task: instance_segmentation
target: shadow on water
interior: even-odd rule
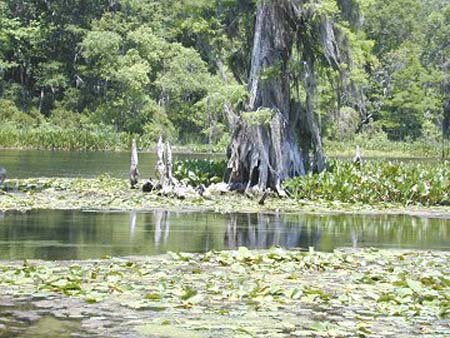
[[[222,214],[210,212],[175,212],[163,210],[142,213],[132,212],[107,213],[103,212],[57,211],[48,210],[25,213],[7,213],[0,217],[0,259],[43,259],[54,260],[100,258],[104,256],[155,255],[170,251],[203,252],[211,250],[233,249],[243,246],[250,248],[263,249],[275,246],[290,248],[307,248],[312,246],[321,251],[330,251],[340,247],[369,247],[450,250],[450,220],[392,215],[320,215],[286,214]]]

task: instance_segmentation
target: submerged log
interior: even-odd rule
[[[137,147],[135,139],[132,140],[131,158],[131,162],[129,174],[130,178],[130,185],[133,190],[138,182],[139,177],[138,162],[138,156]]]

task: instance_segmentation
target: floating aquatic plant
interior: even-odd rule
[[[400,203],[404,205],[418,204],[427,206],[438,205],[450,205],[450,162],[437,162],[432,164],[379,161],[368,161],[360,166],[344,161],[335,160],[329,162],[327,170],[319,174],[312,174],[302,177],[298,177],[288,181],[284,184],[291,192],[296,199],[319,200],[337,201],[351,203]]]
[[[136,319],[110,326],[111,336],[120,336],[117,331],[129,332],[134,328],[143,335],[176,337],[183,330],[199,337],[351,337],[414,336],[446,337],[450,335],[450,283],[448,262],[450,254],[442,252],[398,251],[368,249],[362,250],[339,250],[332,253],[324,253],[311,250],[306,252],[276,248],[265,251],[255,251],[242,248],[232,251],[210,252],[204,254],[178,253],[157,257],[115,258],[88,261],[0,263],[0,297],[29,297],[40,302],[44,299],[53,299],[45,304],[48,311],[60,311],[61,304],[76,299],[85,304],[68,310],[67,316],[100,312],[107,307],[106,321],[114,312],[126,314]]]

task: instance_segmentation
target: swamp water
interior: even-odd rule
[[[163,210],[144,212],[95,212],[43,210],[24,213],[12,212],[0,213],[0,260],[42,259],[47,260],[78,260],[100,258],[106,256],[130,256],[159,255],[169,251],[204,252],[211,250],[234,249],[243,246],[250,248],[263,249],[275,246],[306,249],[313,247],[319,251],[330,251],[342,247],[366,247],[435,250],[450,250],[450,219],[426,218],[390,215],[315,215],[293,214],[222,214],[210,212],[178,212]],[[103,325],[114,325],[120,321],[106,304],[103,309],[93,308],[89,311],[85,304],[73,298],[37,299],[7,298],[0,292],[0,338],[13,337],[34,338],[86,337]],[[93,177],[103,174],[128,179],[129,153],[40,151],[2,151],[0,153],[0,165],[8,169],[8,178],[51,177]],[[156,158],[153,153],[140,154],[140,169],[143,177],[149,176],[153,171]],[[210,155],[176,155],[175,159],[206,158]],[[129,311],[128,321],[135,316],[147,316],[145,311]],[[77,317],[77,311],[84,312],[84,321]],[[123,337],[139,337],[133,333],[126,333]],[[123,317],[122,308],[116,315]]]
[[[130,162],[130,154],[127,152],[91,152],[32,150],[0,150],[0,167],[4,167],[8,170],[8,179],[22,178],[43,177],[76,177],[91,178],[105,174],[115,177],[128,179],[128,174]],[[157,157],[155,152],[139,154],[139,168],[142,178],[146,178],[153,175]],[[174,153],[174,160],[197,159],[211,158],[212,159],[219,159],[223,157],[222,155],[201,154],[182,154]]]
[[[37,308],[30,303],[24,300],[20,302],[9,303],[0,298],[3,302],[0,306],[0,338],[7,338],[19,337],[24,338],[51,338],[88,337],[83,334],[80,321],[81,320],[57,318],[49,314],[46,310]],[[1,328],[3,324],[4,329]]]
[[[264,249],[276,246],[307,249],[312,246],[319,251],[331,251],[337,248],[346,247],[361,248],[365,247],[437,250],[450,250],[450,219],[426,218],[401,215],[357,215],[259,214],[222,214],[211,212],[188,211],[178,212],[162,210],[156,210],[148,212],[93,212],[50,210],[44,210],[24,213],[8,212],[0,215],[0,260],[40,259],[49,260],[75,260],[97,258],[108,256],[135,256],[164,254],[169,251],[182,252],[204,252],[212,250],[234,249],[243,246],[253,249]]]
[[[50,210],[41,210],[24,213],[12,212],[0,213],[0,260],[42,259],[47,260],[75,260],[115,256],[157,255],[170,251],[205,252],[210,250],[233,249],[243,246],[262,249],[276,245],[288,248],[307,248],[313,246],[316,250],[329,251],[339,247],[366,247],[450,250],[450,219],[445,219],[387,215],[315,215],[293,214],[222,214],[210,212],[187,211],[179,212],[160,210],[145,212],[93,212]],[[140,338],[149,337],[135,332],[135,326],[153,322],[157,312],[153,309],[134,309],[107,302],[89,306],[81,299],[59,296],[43,299],[8,297],[0,292],[0,338],[19,337],[23,338],[100,337]],[[163,312],[161,318],[180,315]],[[181,337],[178,330],[173,337]],[[219,320],[214,317],[211,322]],[[116,332],[112,336],[110,330]],[[186,322],[190,317],[183,318]]]
[[[126,152],[106,152],[62,151],[36,150],[0,150],[0,167],[5,167],[8,171],[8,178],[13,179],[19,178],[48,177],[74,177],[91,178],[106,174],[114,177],[128,179],[128,175],[130,159],[130,153]],[[139,153],[139,168],[142,178],[146,178],[153,174],[155,165],[157,160],[156,152],[151,150],[151,152]],[[193,153],[190,154],[174,153],[174,160],[199,159],[221,159],[225,157],[221,154]],[[428,158],[393,158],[389,159],[373,158],[373,160],[386,160],[407,162],[434,163],[439,160]],[[350,160],[349,158],[337,157],[343,160]],[[367,158],[363,160],[371,160]]]

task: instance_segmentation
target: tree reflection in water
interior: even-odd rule
[[[233,249],[243,246],[260,249],[275,246],[280,246],[290,248],[303,248],[314,247],[319,250],[331,251],[339,247],[351,247],[355,248],[368,246],[400,248],[420,248],[425,249],[431,246],[437,249],[448,249],[448,243],[444,239],[450,237],[450,222],[446,219],[436,219],[416,217],[401,215],[335,215],[275,214],[230,214],[225,222],[224,246]]]
[[[310,229],[304,226],[305,219],[299,218],[293,221],[280,214],[230,214],[229,218],[226,222],[226,230],[224,240],[226,248],[234,249],[243,246],[260,249],[267,248],[274,246],[281,246],[290,248],[301,247],[318,246],[321,240],[322,231],[321,227],[317,227]]]
[[[154,242],[156,247],[159,247],[161,243],[161,238],[163,231],[164,233],[164,238],[163,243],[166,244],[168,240],[169,236],[170,228],[170,212],[165,210],[154,210],[153,213],[155,227],[154,236]]]
[[[132,241],[134,237],[135,233],[136,224],[137,214],[135,210],[134,210],[130,212],[129,217],[129,223],[130,241]]]
[[[154,247],[170,246],[169,240],[171,219],[175,222],[176,232],[174,236],[183,236],[182,242],[189,243],[196,236],[202,237],[196,245],[200,251],[207,251],[211,249],[235,249],[241,246],[257,249],[269,248],[273,246],[280,246],[288,248],[303,248],[314,247],[319,250],[330,251],[338,247],[354,247],[375,246],[379,245],[391,247],[413,246],[422,247],[431,237],[448,236],[449,232],[446,220],[436,220],[406,216],[378,215],[307,215],[250,213],[246,214],[226,214],[208,221],[207,215],[215,215],[208,213],[172,213],[166,210],[156,210],[152,212],[154,229]],[[196,228],[182,229],[182,220],[192,218],[192,222],[205,222],[210,225]],[[136,225],[136,214],[132,212],[130,216],[130,238],[133,238]],[[209,240],[223,232],[223,244],[218,247],[218,243]],[[437,230],[431,230],[431,223],[436,227],[436,223],[440,223]]]
[[[352,246],[353,248],[357,248],[358,246],[358,235],[356,231],[354,230],[351,231]]]
[[[185,211],[176,212],[164,210],[158,210],[147,212],[110,212],[50,211],[41,210],[25,213],[0,212],[0,259],[76,259],[99,258],[104,256],[151,255],[161,254],[171,251],[203,252],[211,250],[235,249],[241,246],[260,249],[278,246],[289,248],[307,248],[312,246],[321,251],[330,251],[342,247],[366,247],[450,250],[450,219],[416,217],[397,215],[375,215],[339,214],[318,215],[296,214],[224,214],[211,212]]]

